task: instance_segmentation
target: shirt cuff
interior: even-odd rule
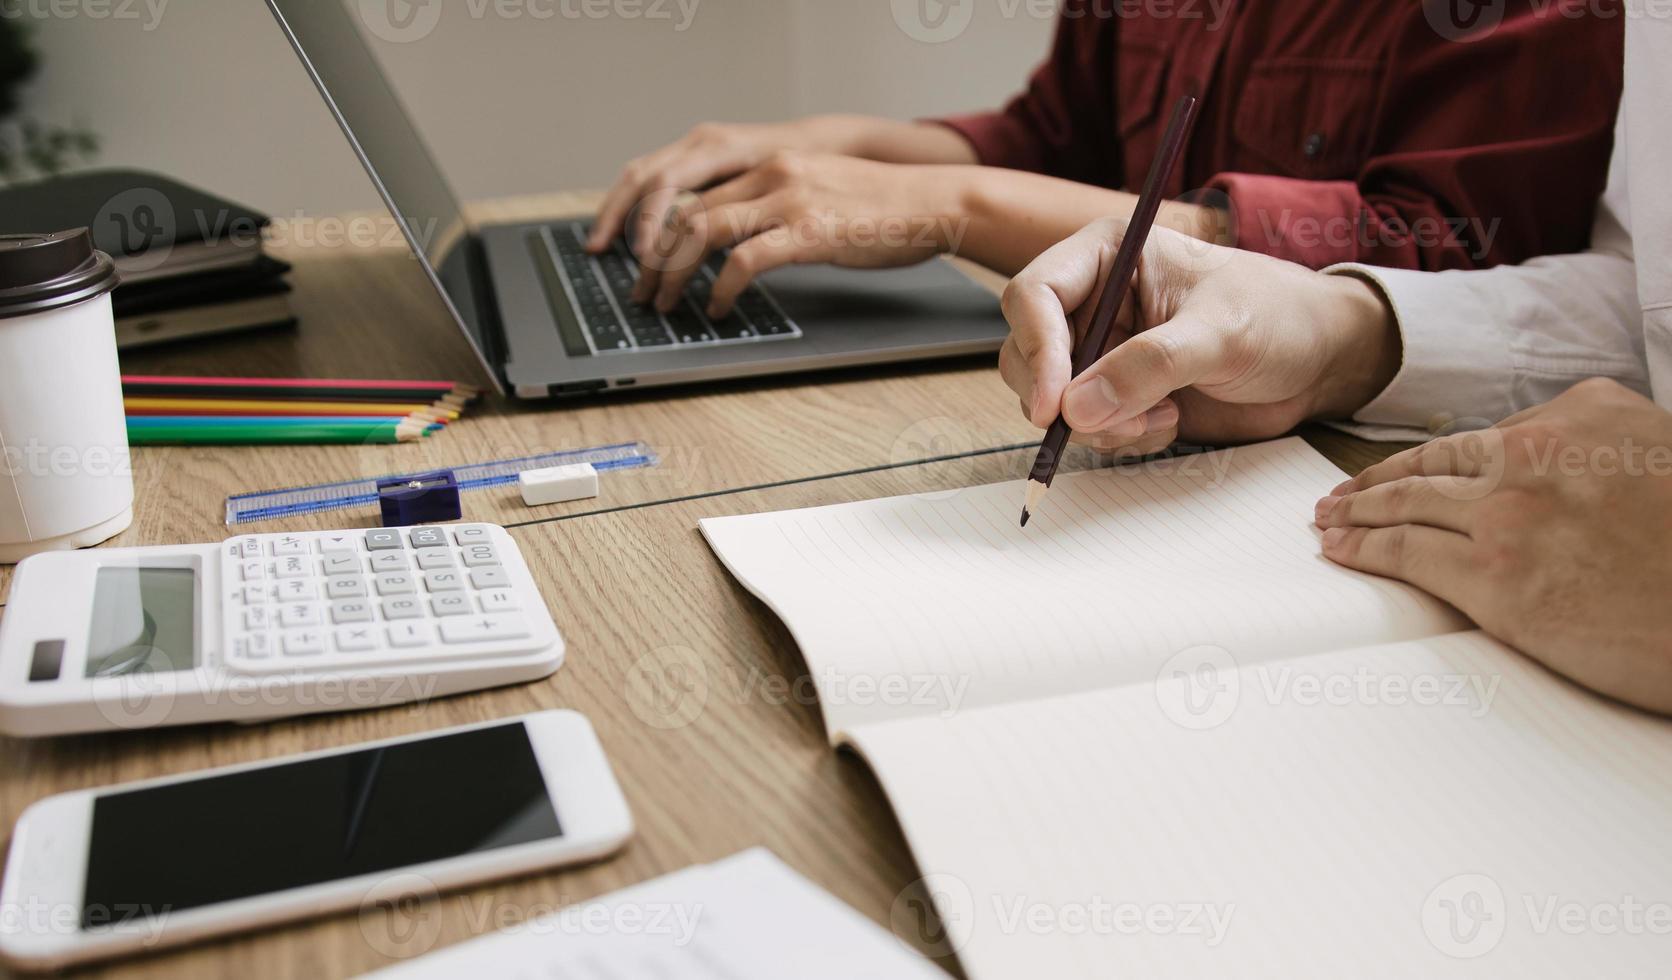
[[[1039,151],[1039,138],[1007,111],[924,120],[950,129],[964,137],[974,149],[980,165],[1044,173],[1044,160]]]
[[[1388,388],[1354,415],[1354,421],[1365,426],[1404,429],[1405,438],[1433,436],[1445,432],[1488,427],[1513,414],[1514,365],[1500,315],[1485,306],[1476,290],[1448,288],[1448,274],[1374,268],[1360,265],[1340,265],[1324,270],[1328,274],[1354,276],[1378,288],[1390,305],[1403,342],[1402,365]],[[1397,433],[1383,431],[1381,438],[1398,438]]]
[[[1225,195],[1234,221],[1238,248],[1270,255],[1317,269],[1360,258],[1358,224],[1362,201],[1357,185],[1351,181],[1318,181],[1257,174],[1223,173],[1210,180],[1208,189]]]

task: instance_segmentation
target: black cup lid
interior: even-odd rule
[[[95,249],[89,231],[83,228],[52,234],[30,235],[0,235],[0,318],[20,316],[72,305],[95,297],[114,288],[119,280],[115,266],[109,256]]]

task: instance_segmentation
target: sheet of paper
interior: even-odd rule
[[[816,980],[945,980],[945,974],[903,942],[801,876],[765,849],[753,849],[711,865],[694,867],[519,926],[515,931],[478,938],[371,975],[386,980],[455,980],[461,976],[513,980],[780,980],[787,976]]]
[[[853,739],[882,780],[972,980],[1006,980],[1017,976],[1189,978],[1228,977],[1660,977],[1672,950],[1672,722],[1633,712],[1568,684],[1477,632],[1407,644],[1263,664],[1207,678],[1217,709],[1207,716],[1182,713],[1179,686],[1202,685],[1201,676],[963,713],[949,720],[918,718],[860,728]]]
[[[1301,439],[1288,440],[1134,467],[1062,475],[1027,529],[1017,527],[1024,487],[1016,483],[786,512],[705,520],[701,531],[731,572],[785,621],[803,651],[833,734],[869,722],[920,714],[948,715],[971,707],[1152,680],[1172,658],[1207,645],[1246,663],[1435,635],[1467,628],[1467,622],[1443,604],[1409,587],[1342,569],[1323,559],[1312,519],[1315,503],[1345,476]]]

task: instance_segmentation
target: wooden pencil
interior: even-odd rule
[[[1140,256],[1150,234],[1168,184],[1187,143],[1200,103],[1193,95],[1180,97],[1153,161],[1094,315],[1091,328],[1072,358],[1072,378],[1082,375],[1106,352],[1116,318],[1130,290]],[[1024,528],[1029,522],[1032,513],[1048,492],[1071,434],[1071,427],[1061,414],[1047,432],[1031,472],[1020,520]]]
[[[480,388],[452,381],[421,381],[338,379],[302,379],[227,377],[184,377],[128,375],[122,379],[125,394],[134,397],[194,397],[255,400],[349,401],[454,400],[465,405],[480,395]]]
[[[191,416],[377,416],[403,417],[418,414],[426,414],[438,420],[454,421],[460,417],[462,408],[442,400],[426,403],[328,402],[176,398],[125,397],[123,402],[128,416],[160,415]]]
[[[325,423],[314,425],[289,424],[268,426],[222,425],[129,426],[129,444],[143,446],[170,445],[316,445],[339,444],[392,444],[418,441],[428,436],[434,429],[417,422],[381,422],[374,425]]]
[[[401,418],[377,416],[130,416],[127,420],[128,427],[155,428],[174,426],[218,426],[222,427],[295,425],[300,424],[311,425],[330,424],[389,425],[405,420],[438,430],[446,427],[446,423],[418,415],[412,415]]]

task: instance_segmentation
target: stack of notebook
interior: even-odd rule
[[[159,175],[129,170],[100,170],[53,178],[0,191],[0,233],[43,233],[88,226],[98,247],[112,256],[122,276],[114,297],[119,347],[129,348],[212,334],[294,324],[285,276],[290,267],[264,253],[262,232],[271,219],[251,209]]]

